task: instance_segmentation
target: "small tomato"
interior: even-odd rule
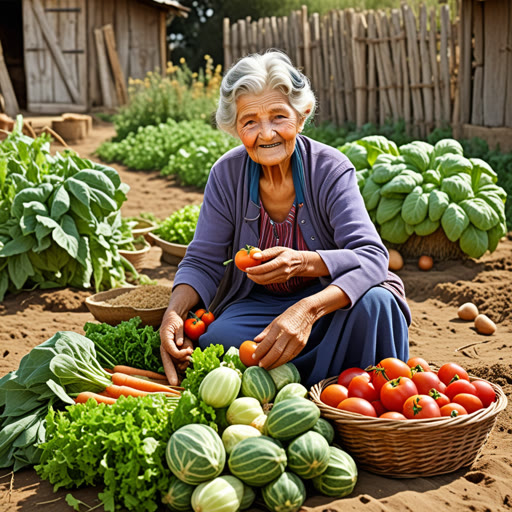
[[[439,369],[438,374],[437,374],[439,378],[444,384],[448,386],[452,380],[456,380],[461,379],[469,381],[469,375],[461,366],[456,363],[451,362],[443,364]]]
[[[467,415],[468,413],[465,408],[461,405],[457,403],[450,403],[445,405],[440,408],[440,412],[442,417],[456,417],[459,415]]]
[[[361,414],[367,416],[373,417],[377,417],[375,409],[371,404],[371,403],[364,399],[356,397],[349,397],[341,402],[337,407],[338,409],[350,412]]]
[[[368,375],[369,378],[369,373],[361,368],[355,367],[350,368],[346,369],[341,372],[338,378],[337,383],[344,386],[348,388],[348,386],[353,377],[360,375]]]
[[[348,397],[348,391],[346,387],[338,384],[331,384],[323,389],[320,396],[320,400],[327,405],[335,408],[344,400]]]
[[[439,407],[433,398],[427,395],[413,395],[406,400],[403,406],[403,410],[402,412],[407,419],[421,419],[439,417],[441,416]]]
[[[476,390],[476,394],[480,399],[484,407],[488,407],[492,403],[496,401],[496,395],[494,390],[490,384],[482,380],[474,380],[472,383]]]
[[[201,335],[206,332],[206,324],[201,320],[196,317],[194,318],[190,318],[185,320],[184,326],[184,330],[185,334],[189,339],[193,341],[197,341]]]
[[[239,350],[239,356],[241,361],[244,365],[248,367],[250,366],[254,366],[258,365],[259,361],[252,357],[254,353],[259,344],[251,340],[246,340],[240,345]]]
[[[260,249],[246,244],[245,248],[240,249],[236,254],[234,260],[236,265],[240,270],[244,271],[248,268],[261,264],[261,259],[255,259],[254,256],[257,253],[261,253]]]
[[[213,313],[208,310],[202,309],[200,309],[195,312],[196,316],[204,322],[207,327],[215,320]]]

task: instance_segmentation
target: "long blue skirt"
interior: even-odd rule
[[[374,287],[359,299],[351,309],[340,309],[319,319],[314,325],[307,343],[301,353],[292,360],[301,375],[303,383],[307,388],[328,377],[338,375],[343,370],[350,367],[365,367],[375,364],[385,357],[396,357],[407,362],[408,356],[408,327],[406,319],[393,293],[381,287]],[[208,328],[207,332],[199,338],[199,347],[204,348],[212,344],[221,344],[227,349],[233,346],[238,348],[243,341],[252,339],[262,331],[275,318],[296,302],[321,290],[321,284],[317,283],[296,293],[284,296],[280,296],[269,293],[261,286],[256,286],[249,296],[228,306]]]

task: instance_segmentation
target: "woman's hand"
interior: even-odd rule
[[[291,277],[303,275],[307,268],[307,251],[298,251],[284,247],[277,246],[262,251],[253,256],[254,259],[261,259],[262,263],[256,266],[248,268],[246,271],[248,277],[256,283],[261,285],[265,285],[273,283],[282,283],[287,282]]]
[[[305,346],[309,337],[314,322],[316,318],[311,309],[304,302],[298,302],[289,308],[276,318],[257,336],[253,340],[259,343],[255,353],[255,357],[260,360],[260,366],[268,370],[284,364],[297,356]]]

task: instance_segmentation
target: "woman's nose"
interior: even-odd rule
[[[274,136],[275,132],[273,125],[271,122],[263,122],[261,125],[261,134],[260,132],[261,137],[267,140],[271,140]]]

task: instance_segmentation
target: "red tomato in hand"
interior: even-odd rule
[[[455,396],[461,393],[467,393],[477,395],[476,387],[470,382],[462,379],[460,379],[450,383],[447,387],[445,393],[450,399],[451,402]]]
[[[259,360],[252,357],[255,351],[259,344],[251,340],[246,340],[240,345],[239,350],[239,356],[242,363],[247,367],[251,366],[255,366],[259,364]]]
[[[379,395],[373,385],[369,382],[369,378],[365,375],[360,375],[352,378],[348,387],[348,397],[354,397],[363,398],[369,402],[379,399]]]
[[[399,378],[386,382],[382,387],[380,393],[381,400],[385,408],[391,411],[401,412],[403,410],[403,406],[406,399],[413,395],[417,395],[418,393],[416,386],[412,380],[406,377],[399,377]]]
[[[482,380],[476,380],[472,382],[472,383],[476,390],[476,394],[480,399],[484,407],[488,407],[492,403],[496,401],[496,395],[494,390],[490,384]]]
[[[352,412],[372,417],[377,417],[376,411],[372,405],[368,401],[361,398],[355,397],[349,397],[341,402],[337,407],[338,409],[350,412]]]
[[[338,384],[331,384],[322,390],[320,397],[320,400],[327,405],[335,408],[344,400],[348,397],[348,391],[346,387]]]
[[[452,403],[457,403],[463,406],[469,414],[483,408],[483,404],[481,400],[475,395],[467,393],[461,393],[457,395],[452,399]]]
[[[360,368],[356,367],[352,367],[347,369],[346,369],[341,372],[338,378],[337,383],[344,386],[348,388],[348,386],[353,377],[360,375],[366,375],[370,376],[368,372]]]
[[[441,382],[438,377],[434,372],[428,371],[422,372],[417,372],[413,374],[412,379],[416,386],[418,390],[418,394],[423,394],[428,395],[431,389],[435,389],[441,392]]]
[[[259,265],[263,261],[254,258],[254,254],[261,253],[260,249],[246,244],[245,248],[240,249],[236,254],[234,260],[235,264],[240,270],[245,271],[247,268]]]
[[[421,419],[432,418],[441,416],[439,407],[433,398],[427,395],[413,395],[405,401],[402,412],[407,419]]]
[[[424,359],[420,357],[412,357],[414,358],[410,358],[407,362],[407,365],[412,369],[417,368],[415,367],[419,366],[422,368],[424,372],[430,372],[432,371],[427,361]]]
[[[450,417],[456,417],[459,415],[467,415],[468,413],[465,408],[461,405],[456,403],[450,403],[445,405],[440,408],[441,416],[445,417],[449,416]]]
[[[444,384],[448,386],[452,380],[458,376],[458,378],[469,381],[469,377],[466,371],[459,365],[455,363],[444,363],[440,368],[437,374],[439,378]]]
[[[395,379],[399,377],[411,377],[411,369],[406,363],[397,358],[390,357],[382,360],[373,368],[372,382],[376,390],[380,392],[381,388],[387,381]]]
[[[215,319],[213,313],[208,310],[202,309],[200,309],[195,312],[195,315],[205,323],[206,327],[208,327]]]
[[[206,324],[202,320],[195,318],[190,318],[185,320],[184,326],[184,330],[185,334],[189,339],[193,341],[197,341],[201,335],[205,333],[206,329]]]

